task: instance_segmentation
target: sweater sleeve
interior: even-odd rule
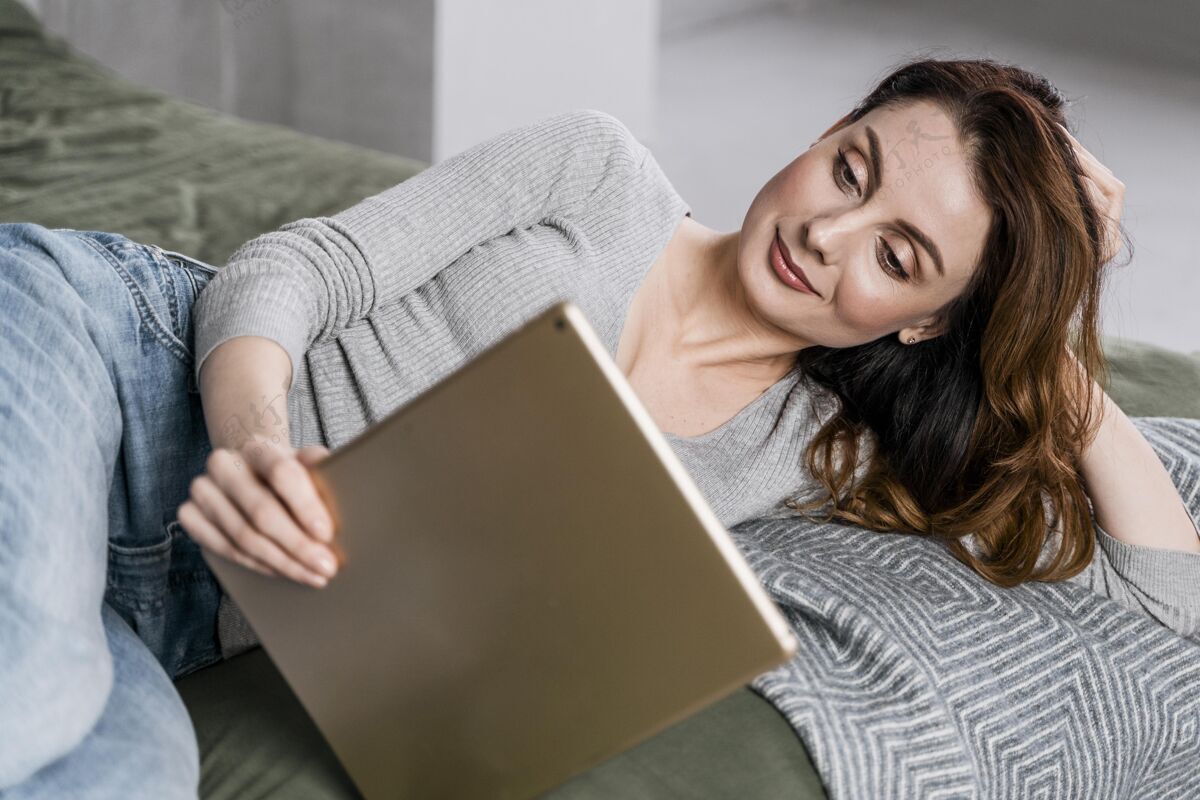
[[[1200,642],[1200,553],[1184,552],[1131,544],[1115,538],[1096,523],[1097,546],[1095,557],[1078,581],[1097,593],[1111,598],[1129,607],[1142,612],[1179,634]]]
[[[201,293],[195,304],[195,378],[212,350],[228,339],[247,334],[276,340],[290,356],[293,379],[304,352],[421,285],[478,244],[557,214],[570,215],[608,184],[639,169],[649,152],[622,123],[607,112],[585,109],[559,113],[507,131],[463,151],[331,217],[303,218],[244,243]]]
[[[1200,642],[1200,554],[1127,543],[1110,535],[1093,517],[1096,539],[1095,555],[1086,570],[1069,579],[1135,610],[1141,611],[1178,634]],[[1179,491],[1188,495],[1189,500],[1180,499],[1200,536],[1200,492],[1195,491],[1200,482],[1200,422],[1136,417],[1132,420],[1152,444]]]

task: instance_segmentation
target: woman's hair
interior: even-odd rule
[[[1029,580],[1060,580],[1081,572],[1095,554],[1091,510],[1078,470],[1080,455],[1099,427],[1092,402],[1074,402],[1071,397],[1091,397],[1091,379],[1108,384],[1097,321],[1104,273],[1105,222],[1089,198],[1071,142],[1053,123],[1066,125],[1064,97],[1043,76],[989,60],[921,59],[910,60],[885,77],[830,133],[856,121],[873,109],[930,100],[953,120],[975,190],[993,215],[980,258],[963,293],[941,309],[944,333],[913,345],[901,343],[895,333],[849,348],[809,346],[798,353],[803,377],[832,391],[839,401],[836,413],[821,427],[806,451],[807,466],[829,495],[806,503],[792,497],[785,505],[799,511],[830,503],[826,521],[838,519],[877,530],[925,534],[944,540],[952,554],[991,582],[1007,587]],[[1046,564],[1038,561],[1056,525],[1061,525],[1060,546]],[[870,437],[874,452],[860,464],[860,437]],[[1087,377],[1074,367],[1070,346]],[[973,550],[962,538],[974,534]]]

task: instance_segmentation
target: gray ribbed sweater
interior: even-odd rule
[[[616,117],[592,109],[550,116],[486,140],[332,217],[301,219],[243,244],[203,291],[194,308],[196,372],[214,347],[237,335],[258,335],[277,341],[290,355],[294,376],[287,400],[292,444],[340,447],[559,299],[575,301],[614,356],[631,297],[689,209],[648,151]],[[817,489],[802,465],[804,446],[837,402],[823,390],[810,391],[795,369],[718,428],[697,437],[665,436],[725,526],[778,510],[783,498]],[[1200,555],[1127,545],[1098,529],[1100,547],[1090,569],[1073,579],[1171,625],[1186,611],[1200,611]],[[222,613],[222,641],[234,642],[234,612],[227,604]]]

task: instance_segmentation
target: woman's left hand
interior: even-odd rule
[[[1121,246],[1119,223],[1123,210],[1125,186],[1113,173],[1075,139],[1065,127],[1059,124],[1060,129],[1064,132],[1073,146],[1078,160],[1084,171],[1082,180],[1090,195],[1097,210],[1106,220],[1105,241],[1102,253],[1101,264],[1107,263],[1117,255]]]

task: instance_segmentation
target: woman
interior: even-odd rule
[[[1103,369],[1096,318],[1106,265],[1116,255],[1123,186],[1063,128],[1063,99],[1043,78],[987,61],[917,61],[897,70],[758,193],[740,231],[718,235],[695,222],[643,146],[606,115],[570,114],[500,136],[327,221],[305,219],[246,244],[199,301],[197,343],[201,365],[212,349],[239,335],[253,338],[215,351],[201,385],[211,429],[302,371],[288,402],[296,444],[340,444],[559,294],[574,295],[608,339],[619,365],[727,525],[775,507],[799,486],[795,448],[806,442],[808,470],[836,502],[833,515],[876,529],[925,532],[946,539],[954,553],[990,580],[1005,584],[1073,577],[1093,562],[1095,540],[1086,486],[1103,536],[1132,544],[1197,552],[1200,539],[1165,471],[1141,436],[1091,379]],[[328,524],[302,471],[268,449],[250,457],[254,474],[277,468],[282,479],[240,490],[233,449],[217,452],[179,518],[198,542],[249,567],[321,585],[335,570],[316,521]],[[843,402],[815,436],[803,436],[818,415],[796,399],[815,383]],[[436,354],[437,369],[413,375],[409,346]],[[277,429],[239,425],[238,434],[284,437],[285,415],[272,415]],[[1046,524],[1046,502],[1062,521],[1061,532]],[[1130,472],[1118,480],[1113,453]],[[306,534],[291,518],[315,521]],[[860,459],[859,442],[877,451]],[[856,466],[863,480],[847,486]]]
[[[73,555],[67,563],[6,541],[29,584],[4,611],[33,625],[5,627],[5,670],[30,692],[0,720],[0,730],[30,730],[35,711],[59,722],[0,758],[0,786],[69,786],[104,763],[105,731],[130,725],[131,712],[117,691],[84,680],[99,668],[121,677],[153,651],[163,703],[152,730],[182,730],[168,681],[252,643],[199,558],[196,543],[246,566],[321,587],[333,576],[332,523],[304,469],[558,299],[577,301],[725,524],[801,503],[806,489],[825,488],[840,515],[881,530],[911,530],[944,537],[955,552],[991,580],[1061,579],[1109,569],[1096,537],[1133,549],[1200,550],[1195,530],[1154,451],[1091,381],[1101,365],[1096,324],[1103,265],[1112,257],[1123,187],[1063,129],[1062,99],[1043,79],[990,61],[919,61],[904,65],[759,191],[739,232],[721,235],[698,225],[649,152],[616,119],[596,111],[563,113],[490,139],[330,218],[300,220],[246,243],[221,270],[110,235],[6,226],[5,334],[26,344],[5,357],[6,445],[57,480],[38,482],[5,475],[1,507],[25,524],[86,494],[78,513],[50,513],[48,541]],[[195,776],[176,765],[195,756],[182,736],[162,741],[138,779],[169,797]],[[1096,587],[1151,586],[1164,577],[1135,569]],[[108,590],[101,589],[104,549],[88,534],[109,519]],[[39,387],[18,395],[13,376],[31,374],[52,363]],[[1115,479],[1112,454],[1139,468],[1133,481]],[[1061,518],[1060,547],[1041,513],[1047,500]],[[46,597],[56,575],[73,576],[50,609]],[[1094,532],[1084,486],[1105,529]]]

